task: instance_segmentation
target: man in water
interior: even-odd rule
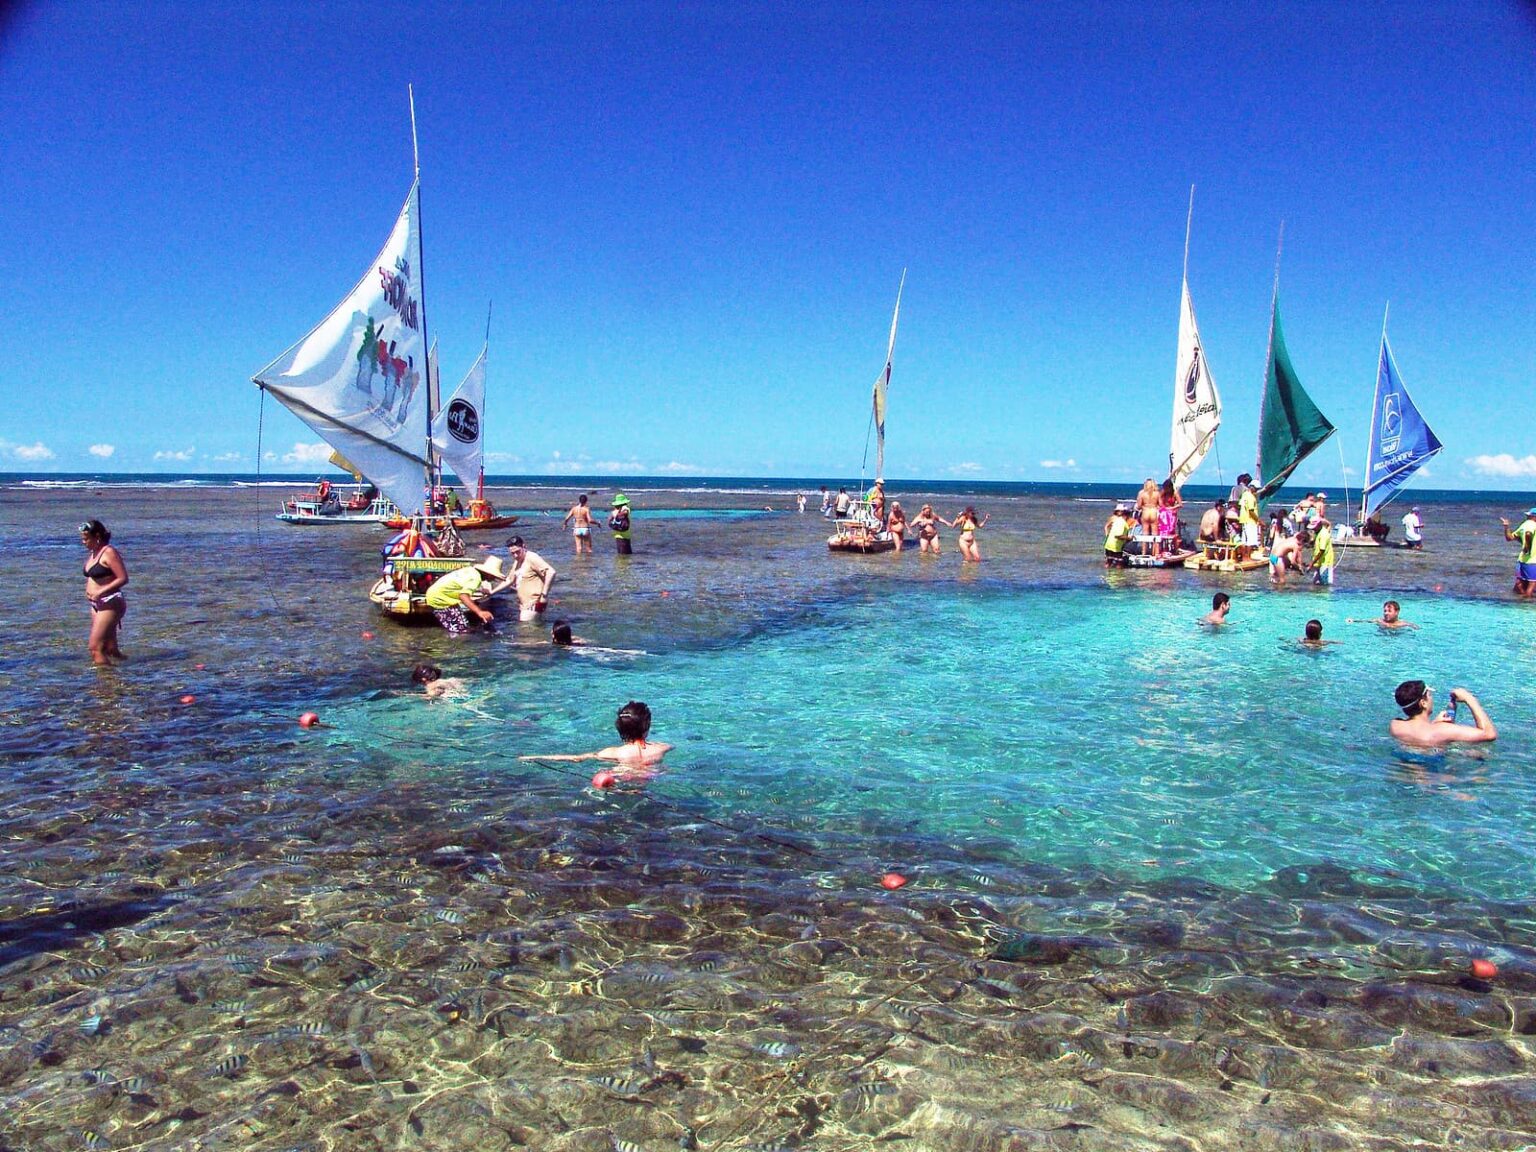
[[[1312,553],[1308,568],[1313,572],[1313,583],[1322,586],[1332,586],[1336,557],[1330,522],[1321,517],[1312,531],[1311,539]]]
[[[1414,506],[1402,518],[1405,536],[1405,548],[1422,549],[1422,521],[1420,517],[1418,506]]]
[[[1524,520],[1517,528],[1512,529],[1508,519],[1500,517],[1506,541],[1519,542],[1521,546],[1517,563],[1517,571],[1513,589],[1516,595],[1524,597],[1536,596],[1536,507],[1529,509]]]
[[[1200,625],[1206,627],[1219,627],[1225,625],[1230,608],[1230,596],[1223,592],[1213,594],[1211,611],[1199,620]]]
[[[544,610],[547,603],[548,592],[556,573],[554,568],[538,554],[527,549],[522,536],[513,536],[506,542],[514,568],[508,582],[515,582],[519,608],[519,619],[524,622],[535,620]]]
[[[426,663],[415,665],[412,674],[412,682],[422,685],[428,698],[462,695],[465,689],[465,683],[461,678],[444,677],[439,667]]]
[[[1313,649],[1321,649],[1330,644],[1339,643],[1335,641],[1323,639],[1323,625],[1321,621],[1315,618],[1307,621],[1304,630],[1304,636],[1300,642],[1305,647]]]
[[[1452,688],[1448,696],[1453,707],[1436,718],[1433,712],[1432,690],[1421,680],[1410,680],[1399,684],[1394,694],[1396,702],[1406,715],[1390,721],[1390,733],[1398,739],[1413,744],[1436,747],[1452,743],[1483,743],[1497,740],[1497,730],[1476,697],[1464,688]],[[1473,716],[1474,725],[1457,724],[1455,718],[1457,705],[1465,703]]]
[[[1303,566],[1299,538],[1287,528],[1287,522],[1282,518],[1276,522],[1277,526],[1274,537],[1271,542],[1269,560],[1271,582],[1277,585],[1283,584],[1286,571],[1292,569],[1298,570]]]
[[[835,513],[838,518],[845,518],[848,513],[851,502],[850,498],[845,487],[839,489],[839,491],[834,503],[834,507]]]
[[[526,755],[518,759],[571,762],[601,759],[615,764],[615,775],[625,779],[645,780],[651,777],[672,745],[648,740],[652,719],[650,710],[644,702],[630,701],[619,710],[614,724],[623,743],[593,752],[574,754],[536,756]]]
[[[562,525],[572,524],[575,553],[579,555],[584,551],[590,554],[592,550],[592,530],[595,525],[595,520],[588,505],[588,495],[581,494],[576,505],[573,505],[562,520]]]
[[[1418,625],[1400,619],[1400,604],[1395,600],[1390,599],[1384,602],[1381,617],[1368,620],[1359,621],[1352,619],[1346,619],[1346,623],[1354,623],[1359,622],[1375,624],[1382,628],[1389,629],[1418,629]]]

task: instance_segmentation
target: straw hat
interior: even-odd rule
[[[478,570],[497,580],[505,579],[501,558],[496,555],[490,555],[472,565]]]

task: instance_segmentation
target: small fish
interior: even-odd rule
[[[116,1081],[112,1085],[115,1090],[127,1093],[131,1095],[138,1095],[144,1093],[152,1084],[151,1078],[143,1075],[137,1075]]]
[[[85,1129],[80,1132],[80,1144],[84,1148],[97,1152],[112,1147],[107,1139],[98,1132],[92,1129]]]
[[[316,1037],[328,1035],[331,1030],[329,1025],[323,1022],[313,1021],[307,1021],[278,1029],[277,1036],[282,1037]]]
[[[609,1091],[621,1096],[630,1097],[638,1094],[638,1087],[633,1081],[617,1077],[605,1075],[601,1075],[592,1078],[592,1082]]]
[[[754,1051],[771,1058],[778,1059],[793,1057],[799,1055],[801,1051],[800,1047],[793,1043],[785,1041],[768,1041],[756,1043],[752,1046]]]
[[[614,1152],[646,1152],[641,1146],[633,1142],[616,1137],[612,1137],[612,1143]]]
[[[98,965],[82,965],[71,970],[72,978],[80,982],[93,982],[101,980],[109,974],[109,969]]]
[[[248,1057],[244,1054],[232,1054],[211,1067],[208,1072],[209,1077],[226,1077],[231,1078],[237,1075],[244,1069],[248,1062]]]
[[[462,925],[465,921],[463,915],[451,909],[439,909],[434,914],[434,918],[439,921],[452,925]]]
[[[94,1037],[103,1031],[105,1020],[100,1014],[94,1014],[82,1020],[79,1026],[81,1033],[88,1037]]]
[[[483,967],[483,964],[478,960],[472,958],[458,961],[450,966],[450,971],[461,972],[468,972],[475,971]]]
[[[104,1067],[82,1071],[81,1075],[85,1083],[94,1085],[112,1082],[114,1076]]]
[[[258,966],[256,962],[247,958],[231,957],[228,961],[230,968],[234,971],[240,974],[251,974],[255,972]]]
[[[290,853],[283,853],[280,857],[282,862],[292,865],[304,866],[308,864],[307,858],[302,854],[289,852]]]
[[[192,818],[185,818],[175,821],[175,825],[181,827],[201,827],[202,821]]]
[[[979,885],[984,887],[993,886],[996,882],[994,878],[989,875],[978,872],[973,874],[973,880]]]
[[[372,974],[358,978],[346,986],[347,990],[353,992],[367,992],[378,988],[385,984],[390,978],[390,974],[386,972],[377,972]]]
[[[246,998],[232,998],[213,1002],[211,1006],[214,1011],[221,1014],[239,1014],[244,1012],[248,1002]]]
[[[668,983],[673,979],[669,973],[652,971],[647,971],[639,976],[638,981],[643,985],[652,986],[656,986]]]

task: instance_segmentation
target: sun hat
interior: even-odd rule
[[[615,495],[611,503],[612,507],[628,506],[630,503],[629,499],[622,492]]]
[[[1536,516],[1536,507],[1527,510],[1526,516]]]
[[[488,556],[477,562],[472,566],[477,570],[486,574],[497,580],[505,579],[505,575],[500,557],[493,554]]]

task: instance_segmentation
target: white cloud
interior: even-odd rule
[[[1040,461],[1040,467],[1044,469],[1076,469],[1077,465],[1075,459],[1070,458],[1064,461],[1058,460],[1044,460]]]
[[[18,460],[28,462],[34,462],[50,460],[55,458],[55,453],[40,441],[38,441],[31,445],[6,445],[11,455]]]
[[[283,455],[282,459],[285,463],[296,464],[324,464],[328,461],[332,451],[331,447],[323,442],[315,443],[296,442],[291,450]]]
[[[183,451],[163,450],[157,450],[153,455],[153,461],[176,462],[190,462],[195,455],[195,448],[189,448]]]
[[[946,470],[952,474],[972,474],[982,471],[981,465],[975,462],[964,462],[950,467]]]
[[[511,453],[503,452],[486,452],[485,457],[486,463],[503,464],[520,464],[522,461],[521,457]]]
[[[242,453],[232,451],[211,457],[205,457],[209,462],[216,463],[234,463],[242,461],[244,458]]]
[[[110,444],[93,444],[88,448],[89,453],[94,456],[105,459],[111,457],[115,451],[115,446]]]
[[[1466,461],[1473,471],[1480,475],[1504,478],[1521,478],[1536,477],[1536,453],[1517,458],[1507,452],[1493,455],[1481,455],[1470,458]]]
[[[701,474],[704,469],[695,465],[672,461],[656,469],[657,472],[667,474]]]

